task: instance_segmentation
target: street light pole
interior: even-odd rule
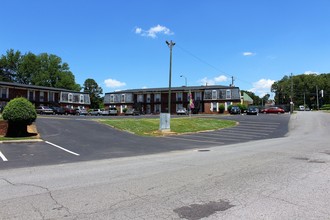
[[[183,75],[179,76],[182,77],[186,78],[185,79],[185,87],[187,87],[187,77],[186,77]]]
[[[166,43],[170,49],[170,59],[169,76],[169,83],[168,100],[168,113],[171,114],[171,86],[172,70],[172,49],[175,44],[172,40],[170,42],[166,41]]]

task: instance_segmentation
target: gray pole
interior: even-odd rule
[[[318,87],[316,84],[316,89],[317,103],[317,110],[319,110],[319,102],[318,91]]]
[[[172,70],[172,49],[175,44],[172,40],[170,42],[166,41],[166,43],[170,49],[170,59],[169,76],[169,83],[168,100],[168,113],[171,114],[171,86]]]
[[[293,113],[293,75],[291,72],[291,93],[290,97],[291,95],[290,100],[290,113]]]

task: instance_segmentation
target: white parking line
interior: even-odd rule
[[[69,150],[66,149],[57,145],[47,141],[44,142],[46,143],[53,146],[65,151],[74,155],[79,156],[81,155],[79,154],[78,154]]]
[[[1,157],[3,161],[8,161],[8,159],[3,155],[1,151],[0,152],[0,157]]]

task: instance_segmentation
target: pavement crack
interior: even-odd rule
[[[14,183],[5,178],[0,178],[0,180],[2,180],[7,183],[13,186],[17,187],[22,186],[26,186],[38,188],[46,191],[46,194],[48,194],[50,199],[55,203],[55,207],[51,210],[57,210],[59,211],[63,209],[69,214],[71,214],[70,210],[62,204],[57,201],[54,197],[51,191],[46,187],[34,184],[24,183]],[[41,216],[42,218],[43,216],[40,210],[33,206],[34,210],[38,212]]]

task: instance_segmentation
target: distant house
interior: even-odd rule
[[[190,109],[194,113],[203,113],[210,114],[219,112],[219,107],[221,104],[225,105],[225,111],[229,105],[240,103],[241,101],[240,91],[238,87],[223,86],[219,85],[215,85],[213,86],[207,86],[171,87],[171,107],[170,112],[175,114],[178,109],[183,108],[189,109],[192,102],[194,108]],[[123,113],[123,109],[133,109],[141,111],[143,113],[149,114],[168,113],[168,100],[169,88],[152,88],[150,89],[132,89],[105,93],[104,104],[106,108],[117,108],[120,113]],[[192,101],[190,101],[190,97],[192,97]]]
[[[48,87],[30,85],[14,83],[0,81],[0,106],[4,106],[12,99],[19,97],[23,97],[27,99],[32,102],[36,106],[59,106],[63,107],[74,108],[79,107],[88,109],[90,105],[90,98],[88,93],[78,92],[65,89]]]

